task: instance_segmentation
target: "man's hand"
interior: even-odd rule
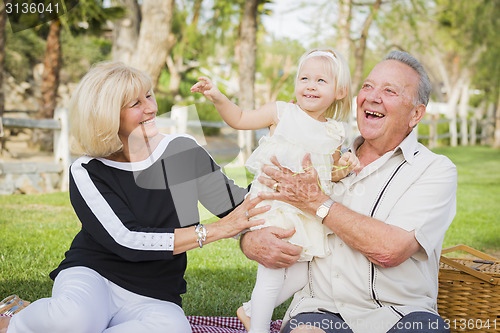
[[[290,170],[280,165],[276,157],[272,157],[271,162],[276,166],[265,165],[262,169],[263,173],[269,177],[261,176],[257,179],[263,184],[276,190],[273,192],[262,192],[258,194],[260,198],[272,200],[279,200],[290,204],[304,211],[306,211],[314,215],[318,207],[329,198],[321,189],[317,172],[312,165],[310,154],[306,154],[303,160],[303,166],[304,172],[298,173],[294,173]]]
[[[271,226],[246,233],[242,238],[240,245],[243,252],[249,259],[254,260],[268,268],[287,268],[298,261],[302,248],[298,246],[289,243],[282,239],[290,237],[294,234],[295,230],[288,230]]]

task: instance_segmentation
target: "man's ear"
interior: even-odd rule
[[[412,117],[411,115],[409,126],[410,124],[410,128],[414,128],[422,119],[424,117],[426,110],[426,106],[423,104],[419,104],[421,105],[416,106],[414,110],[412,112]]]

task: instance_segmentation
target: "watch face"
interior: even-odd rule
[[[317,214],[320,218],[322,218],[326,217],[327,214],[329,209],[327,207],[323,206],[322,206],[318,209]]]

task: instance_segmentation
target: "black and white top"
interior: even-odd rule
[[[117,162],[101,158],[81,157],[72,164],[70,172],[70,200],[82,225],[81,231],[77,234],[59,267],[49,275],[54,280],[61,270],[76,266],[84,266],[92,269],[119,286],[141,295],[169,301],[181,305],[181,294],[186,291],[186,283],[183,277],[187,262],[186,253],[174,255],[174,229],[199,224],[198,201],[216,216],[223,217],[243,201],[248,190],[237,186],[224,175],[207,151],[198,145],[194,139],[186,135],[166,135],[147,160],[130,163]]]

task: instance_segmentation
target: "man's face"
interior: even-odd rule
[[[376,65],[364,82],[357,98],[357,120],[360,133],[366,140],[375,144],[385,152],[394,149],[411,131],[421,118],[426,109],[423,104],[415,106],[414,101],[417,95],[419,76],[412,68],[400,62],[393,60],[386,60]]]

